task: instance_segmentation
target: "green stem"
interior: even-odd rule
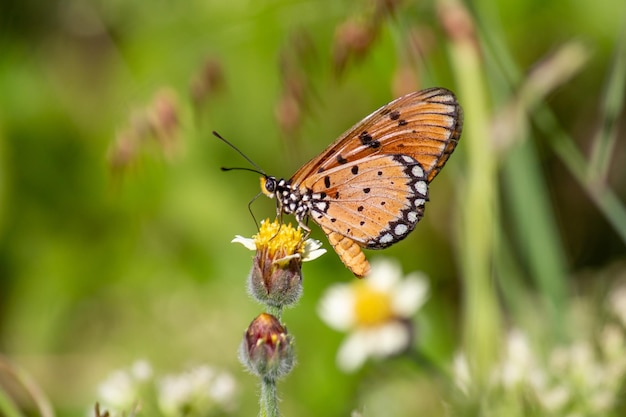
[[[497,355],[497,348],[500,335],[500,314],[493,282],[493,255],[498,222],[496,161],[489,129],[489,110],[481,55],[472,37],[457,37],[452,39],[448,49],[457,84],[459,100],[464,107],[465,113],[464,131],[460,142],[464,149],[467,163],[465,175],[463,199],[460,209],[460,245],[459,249],[464,288],[464,344],[473,373],[479,382],[487,382],[488,371]],[[455,0],[441,0],[442,4],[447,4],[463,11],[463,6]]]
[[[15,403],[8,395],[4,390],[0,389],[0,415],[8,417],[24,417]]]
[[[273,316],[280,321],[281,321],[282,315],[282,307],[280,307],[268,305],[267,308],[267,313],[271,314]]]
[[[276,379],[263,377],[261,380],[260,417],[278,417],[279,415],[277,394]]]

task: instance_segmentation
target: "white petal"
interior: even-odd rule
[[[237,387],[235,378],[230,374],[225,372],[221,372],[220,374],[216,376],[209,390],[211,397],[221,404],[227,403],[233,399]]]
[[[109,407],[121,410],[131,407],[133,402],[136,400],[137,387],[135,382],[130,374],[122,369],[114,371],[99,385],[98,390],[99,397],[102,403]]]
[[[429,288],[429,284],[425,275],[418,272],[414,272],[406,277],[406,279],[398,283],[394,289],[392,297],[392,310],[399,316],[405,318],[411,317],[424,304],[428,297]]]
[[[230,242],[233,243],[239,243],[246,247],[247,249],[255,251],[257,249],[256,246],[254,239],[250,238],[246,238],[239,235],[235,235],[237,236]]]
[[[558,385],[548,390],[536,391],[537,397],[544,408],[546,408],[549,412],[559,414],[558,411],[563,409],[563,408],[571,398],[572,394],[566,386]]]
[[[370,330],[372,339],[371,340],[371,350],[373,355],[379,357],[386,357],[398,353],[407,347],[410,339],[409,330],[406,325],[400,322],[390,322],[377,328]]]
[[[461,352],[459,352],[454,355],[453,364],[453,374],[455,382],[457,386],[466,396],[469,392],[469,388],[471,383],[471,376],[466,356]]]
[[[273,262],[274,264],[285,265],[291,260],[294,259],[301,258],[301,255],[298,253],[294,253],[296,254],[288,255],[282,258],[276,259]]]
[[[318,315],[331,327],[340,331],[345,331],[350,329],[355,323],[354,310],[354,295],[349,285],[341,284],[335,284],[327,289],[323,295],[318,305]]]
[[[349,335],[344,341],[340,347],[337,356],[337,366],[343,371],[347,373],[353,372],[360,368],[367,359],[369,355],[368,347],[367,334],[358,331]]]
[[[406,348],[410,339],[408,329],[401,323],[397,322],[393,322],[374,328],[360,329],[352,333],[342,344],[338,352],[337,361],[339,368],[346,372],[351,372],[359,368],[369,357],[384,358],[397,353]]]
[[[506,355],[505,360],[501,366],[501,376],[502,382],[505,387],[513,387],[528,380],[530,374],[535,368],[535,359],[529,343],[525,333],[518,329],[512,329],[507,336],[506,345]]]
[[[322,248],[322,243],[314,239],[306,239],[305,243],[302,261],[311,261],[323,255],[327,250]]]
[[[380,257],[375,259],[371,263],[371,271],[367,278],[367,283],[378,290],[388,292],[395,286],[397,282],[401,280],[402,276],[402,270],[399,263],[389,258],[382,258]]]
[[[152,367],[148,361],[144,359],[141,359],[134,362],[131,368],[131,372],[134,378],[140,381],[146,381],[152,377],[153,373]]]

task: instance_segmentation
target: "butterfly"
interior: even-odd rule
[[[405,95],[380,108],[349,129],[317,156],[305,164],[289,179],[265,175],[261,170],[261,190],[266,196],[276,199],[278,215],[293,214],[301,227],[308,232],[307,220],[311,219],[320,226],[344,265],[360,278],[368,274],[370,267],[362,249],[383,249],[405,238],[423,216],[430,183],[441,170],[458,143],[462,131],[463,111],[454,94],[445,88],[430,88]]]

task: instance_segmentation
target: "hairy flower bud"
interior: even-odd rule
[[[252,321],[245,333],[240,349],[240,360],[252,373],[260,377],[274,380],[286,375],[290,372],[293,366],[295,357],[293,346],[293,338],[287,332],[286,328],[273,316],[267,313],[263,313]]]

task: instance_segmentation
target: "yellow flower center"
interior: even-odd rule
[[[301,254],[304,250],[302,230],[293,228],[291,224],[286,225],[278,222],[278,219],[271,223],[268,219],[262,222],[259,233],[253,236],[257,250],[266,250],[270,258],[274,259],[277,255],[280,258],[291,255],[297,254]]]
[[[373,288],[363,281],[354,282],[355,306],[355,313],[357,326],[373,326],[390,321],[393,317],[391,305],[391,296],[387,293]]]

